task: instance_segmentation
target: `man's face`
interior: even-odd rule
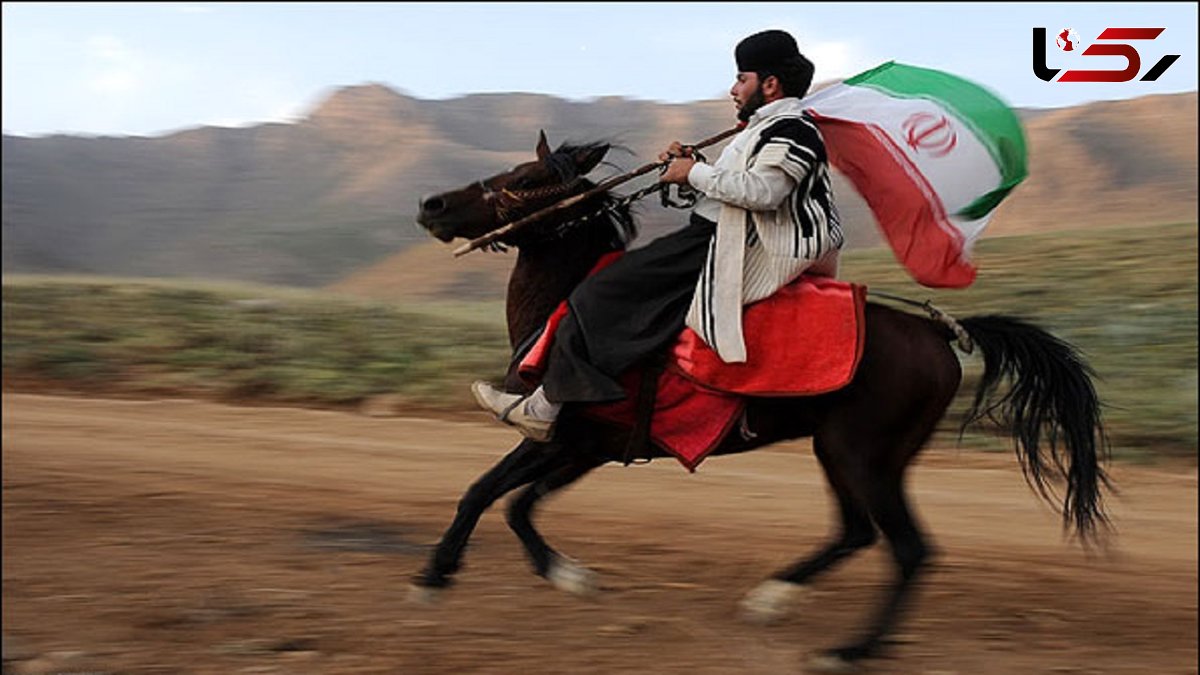
[[[764,94],[757,72],[739,72],[731,89],[730,94],[738,111],[738,119],[744,122],[759,108],[766,103]]]

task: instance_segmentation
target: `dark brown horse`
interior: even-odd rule
[[[880,531],[889,543],[898,574],[883,603],[861,636],[819,657],[842,668],[879,653],[931,551],[911,513],[904,486],[905,470],[932,434],[960,386],[961,369],[950,343],[957,338],[947,324],[868,302],[864,353],[853,381],[838,391],[813,397],[748,399],[744,421],[755,435],[730,434],[714,454],[738,453],[808,436],[838,503],[841,529],[824,547],[774,575],[748,595],[743,609],[765,619],[781,614],[788,597],[819,573],[876,541]],[[1101,490],[1108,483],[1099,461],[1107,448],[1090,369],[1071,346],[1029,323],[1002,316],[979,316],[958,322],[984,355],[984,372],[965,423],[987,418],[1011,433],[1027,480],[1046,498],[1054,483],[1065,483],[1062,508],[1064,524],[1086,537],[1100,534],[1106,526]],[[468,539],[482,513],[505,493],[522,488],[508,506],[507,521],[528,551],[535,572],[568,591],[583,592],[592,587],[592,573],[551,549],[531,523],[536,502],[607,462],[625,460],[630,432],[589,420],[567,405],[552,443],[522,442],[466,490],[453,521],[415,582],[425,595],[448,585],[460,565]],[[500,240],[519,251],[507,294],[507,319],[514,360],[504,384],[511,392],[525,389],[514,368],[530,339],[603,254],[624,246],[636,233],[630,213],[610,195],[601,195]],[[582,177],[596,167],[610,148],[606,143],[566,144],[551,152],[543,133],[537,145],[537,159],[468,186],[422,200],[419,223],[438,239],[477,238],[516,218],[588,189],[593,184]],[[637,453],[644,459],[668,456],[651,444]]]

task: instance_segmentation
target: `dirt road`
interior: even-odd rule
[[[3,400],[3,616],[6,656],[15,672],[172,673],[800,673],[807,654],[852,636],[877,600],[887,572],[886,547],[877,547],[821,578],[791,618],[766,628],[737,621],[736,601],[761,579],[816,546],[831,528],[830,505],[819,470],[804,442],[706,462],[691,476],[676,462],[601,469],[544,506],[539,522],[551,543],[601,573],[603,593],[591,600],[564,595],[529,572],[519,545],[496,508],[480,524],[458,583],[438,606],[415,606],[407,601],[408,581],[451,518],[461,491],[515,442],[516,435],[479,417],[450,421],[390,418],[290,409],[228,407],[192,401],[118,401],[5,393]],[[880,661],[871,672],[936,675],[1010,673],[1177,674],[1197,672],[1197,473],[1195,468],[1114,467],[1121,494],[1109,503],[1119,534],[1111,553],[1091,555],[1061,537],[1058,518],[1027,489],[1014,457],[932,448],[909,474],[916,510],[940,552],[902,629],[893,659]]]

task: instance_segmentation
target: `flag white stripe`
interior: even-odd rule
[[[874,89],[853,86],[835,85],[804,99],[804,105],[824,117],[875,125],[884,130],[939,195],[948,213],[955,213],[1001,185],[1002,176],[990,153],[971,128],[935,100],[918,98],[894,98]],[[956,144],[950,153],[940,156],[928,149],[910,146],[904,124],[922,114],[931,115],[937,120],[946,117],[953,131]]]
[[[888,134],[874,125],[866,124],[867,129],[893,158],[896,163],[902,168],[932,208],[935,224],[947,233],[956,241],[963,242],[964,236],[962,232],[950,222],[947,217],[944,205],[938,195],[932,192],[925,178],[917,167],[913,166],[905,153],[901,152]]]

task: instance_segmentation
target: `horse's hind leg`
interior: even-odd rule
[[[813,669],[841,670],[865,658],[878,655],[885,643],[885,638],[894,628],[914,588],[916,579],[932,552],[911,512],[904,486],[906,467],[932,435],[938,422],[953,396],[958,377],[956,368],[939,382],[927,388],[928,394],[897,441],[881,431],[886,425],[859,425],[857,431],[847,434],[855,442],[847,448],[874,449],[856,465],[871,473],[854,483],[863,487],[862,497],[873,522],[887,539],[897,568],[897,577],[862,637],[842,647],[825,652],[808,666]]]
[[[895,626],[906,601],[911,595],[917,574],[930,554],[930,550],[912,516],[904,493],[902,476],[896,474],[877,487],[870,499],[872,516],[889,541],[898,569],[898,578],[889,591],[889,595],[862,637],[857,641],[826,653],[826,658],[840,664],[848,664],[877,654],[885,639]]]
[[[560,446],[525,440],[488,471],[473,483],[460,500],[455,518],[432,553],[427,565],[413,581],[419,588],[432,589],[448,586],[451,582],[451,576],[460,569],[462,556],[470,536],[483,512],[507,492],[539,478],[559,461]]]
[[[523,543],[536,573],[548,579],[558,588],[577,595],[589,594],[595,590],[595,574],[553,550],[535,528],[532,521],[532,512],[537,503],[545,496],[574,482],[602,464],[606,460],[585,456],[571,456],[566,463],[553,469],[522,491],[510,502],[507,513],[507,522]]]
[[[835,538],[811,555],[780,571],[748,593],[741,603],[744,618],[751,621],[763,623],[783,618],[802,591],[805,583],[860,550],[873,544],[877,537],[875,528],[861,499],[861,489],[857,492],[851,488],[850,478],[829,453],[822,436],[818,435],[814,440],[814,450],[833,491],[840,512],[840,530]]]

